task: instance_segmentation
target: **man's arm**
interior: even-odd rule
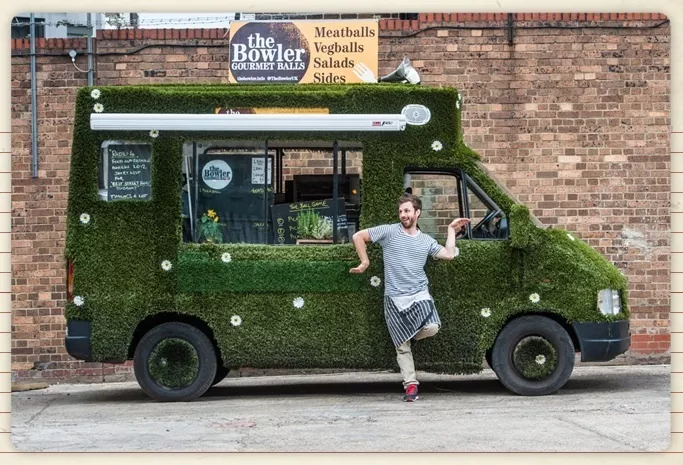
[[[355,233],[353,236],[353,240],[356,251],[362,263],[357,267],[351,269],[350,272],[357,274],[363,273],[368,268],[370,264],[366,249],[366,243],[371,242],[371,238],[369,233],[367,229],[365,229]]]
[[[455,252],[456,232],[460,230],[465,225],[471,221],[467,218],[459,218],[450,223],[448,228],[447,237],[445,248],[441,249],[436,255],[435,258],[446,260],[453,260],[455,257]]]

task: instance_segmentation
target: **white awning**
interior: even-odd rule
[[[91,113],[90,124],[92,130],[122,131],[131,130],[186,131],[257,131],[262,132],[275,131],[288,132],[292,131],[311,132],[320,131],[325,132],[334,131],[385,132],[404,131],[408,120],[404,114],[238,114],[176,114],[116,113]]]

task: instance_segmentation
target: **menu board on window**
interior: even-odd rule
[[[106,147],[108,168],[107,189],[107,200],[111,201],[118,200],[149,200],[151,196],[151,144],[113,144]]]

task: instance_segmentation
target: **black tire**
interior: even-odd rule
[[[229,374],[230,370],[230,369],[219,364],[217,367],[216,374],[212,383],[211,386],[213,386],[221,382]]]
[[[573,372],[575,351],[571,337],[561,325],[553,320],[542,316],[523,316],[512,321],[500,332],[494,345],[492,355],[493,369],[501,383],[508,389],[517,394],[525,396],[540,396],[554,393],[564,386]],[[538,374],[536,378],[523,374],[524,366],[515,361],[518,353],[516,349],[521,348],[526,341],[540,340],[547,347],[551,347],[554,352],[549,355],[553,364],[543,368],[549,372]],[[544,356],[538,362],[544,364],[546,360]],[[529,369],[534,369],[533,364],[529,364]]]
[[[493,348],[486,350],[485,358],[489,368],[493,369],[492,356],[492,354]]]
[[[217,366],[217,360],[214,347],[210,339],[200,330],[195,327],[185,323],[175,322],[168,322],[156,326],[143,336],[136,348],[134,356],[134,370],[137,381],[145,393],[157,401],[191,401],[201,396],[208,390],[216,376]],[[173,371],[182,375],[185,379],[179,380],[177,386],[164,385],[162,377],[168,374],[168,380],[175,380]],[[168,355],[172,357],[170,365],[165,357],[165,353],[161,353],[160,368],[155,362],[160,355],[154,350],[158,347],[168,351]],[[182,345],[182,352],[175,347],[164,349],[162,343]],[[162,370],[160,374],[153,375],[150,371],[150,360],[152,364],[152,370],[157,369]],[[193,359],[188,362],[188,356]]]

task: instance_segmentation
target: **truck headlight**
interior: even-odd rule
[[[620,295],[618,290],[604,289],[598,292],[598,306],[602,314],[609,315],[615,315],[621,312],[621,302]]]

